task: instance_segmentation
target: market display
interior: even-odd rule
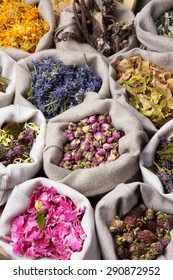
[[[109,0],[1,0],[0,5],[0,141],[0,205],[3,209],[0,221],[0,259],[3,259],[3,251],[7,259],[28,260],[95,260],[141,260],[172,259],[173,203],[173,81],[173,6],[172,1],[151,0],[136,16],[123,1]]]

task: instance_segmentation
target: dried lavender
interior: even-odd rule
[[[164,137],[163,137],[160,142],[157,148],[155,156],[154,166],[153,170],[154,172],[159,178],[164,188],[165,193],[172,193],[173,191],[173,139],[171,136],[168,140]]]
[[[157,258],[161,254],[163,254],[171,239],[170,231],[173,229],[173,215],[160,211],[156,212],[152,209],[144,207],[146,206],[142,203],[136,206],[126,215],[122,218],[116,215],[109,228],[115,243],[115,248],[118,259],[143,260],[152,260]]]
[[[163,36],[165,36],[169,38],[173,38],[173,9],[172,9],[168,11],[163,14],[158,18],[154,21],[155,23],[158,35]]]
[[[4,166],[8,166],[10,164],[23,163],[27,163],[32,162],[31,158],[30,157],[30,152],[33,144],[40,130],[38,126],[36,124],[32,123],[21,123],[21,124],[14,122],[12,122],[5,125],[5,126],[0,129],[0,161]]]
[[[70,66],[64,65],[62,61],[53,59],[50,55],[49,57],[42,59],[38,61],[33,61],[33,69],[31,72],[31,85],[30,90],[27,95],[27,100],[37,107],[43,113],[46,118],[51,118],[63,112],[69,108],[77,105],[83,101],[85,93],[90,91],[93,92],[98,92],[100,89],[102,84],[102,80],[99,75],[95,75],[91,68],[87,65],[82,65],[78,67],[74,65]]]

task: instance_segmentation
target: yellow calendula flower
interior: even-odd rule
[[[22,1],[12,0],[4,0],[0,5],[0,47],[7,47],[18,48],[25,51],[32,53],[34,52],[39,41],[43,35],[49,31],[49,25],[42,19],[38,9],[36,6],[26,4]]]

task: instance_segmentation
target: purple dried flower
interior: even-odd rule
[[[100,131],[100,127],[99,123],[96,122],[92,124],[91,127],[93,132],[95,133]]]
[[[64,153],[63,158],[64,161],[68,161],[71,160],[72,157],[70,153]]]
[[[96,154],[98,154],[100,156],[104,156],[106,153],[107,152],[103,149],[99,149]]]
[[[102,125],[101,123],[101,128],[103,131],[107,131],[110,127],[111,126],[107,123],[103,123]]]
[[[87,151],[89,149],[90,143],[88,140],[86,140],[82,142],[81,143],[80,147],[81,151]]]
[[[116,139],[120,139],[121,138],[121,134],[117,131],[114,131],[113,133],[113,137]]]
[[[80,140],[78,139],[74,139],[70,144],[70,148],[71,150],[75,149],[79,146],[80,142]]]
[[[68,141],[70,141],[74,139],[74,135],[75,136],[73,131],[67,131],[67,136],[66,136]]]
[[[104,144],[103,145],[103,149],[108,150],[112,150],[114,146],[115,145],[111,144],[106,143]]]
[[[90,123],[92,124],[96,122],[97,120],[97,119],[96,115],[92,115],[94,116],[90,116],[89,119]]]
[[[105,116],[104,115],[100,115],[99,114],[98,119],[99,124],[103,124],[105,121]]]

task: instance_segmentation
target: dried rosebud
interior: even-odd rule
[[[84,133],[88,133],[90,130],[90,125],[87,125],[83,127],[82,130]]]
[[[102,125],[101,123],[101,129],[104,131],[108,131],[110,127],[111,126],[107,123],[103,123]]]
[[[84,119],[80,121],[82,125],[86,126],[89,125],[90,122],[88,118],[84,118]]]
[[[92,124],[91,127],[92,131],[95,133],[100,131],[100,126],[98,122],[96,122]]]
[[[107,118],[103,115],[99,115],[98,118],[98,120],[99,124],[103,124],[105,122],[105,118]]]
[[[71,168],[72,170],[72,166],[73,166],[71,162],[70,161],[66,161],[65,160],[64,165],[63,167],[70,170]]]
[[[97,121],[97,117],[94,115],[89,117],[89,121],[91,124],[96,122]]]
[[[105,118],[107,123],[110,124],[112,121],[110,116],[106,116],[106,118]]]
[[[155,234],[150,231],[146,229],[145,230],[141,230],[137,232],[137,240],[141,242],[146,244],[150,244],[157,240],[157,238]]]
[[[114,131],[113,134],[114,139],[120,139],[121,138],[121,134],[117,131]]]
[[[77,124],[70,122],[68,126],[68,130],[72,130],[72,131],[76,130],[77,126]]]
[[[100,148],[100,143],[98,141],[94,141],[93,144],[94,147],[99,148]]]
[[[67,131],[67,136],[66,136],[68,141],[69,141],[73,140],[75,135],[73,131]]]
[[[100,156],[104,156],[106,153],[107,152],[103,149],[99,149],[96,154],[98,154]]]
[[[70,144],[70,149],[72,150],[77,148],[80,143],[80,140],[78,139],[74,139]]]
[[[82,142],[80,146],[81,151],[87,151],[89,149],[90,143],[88,140],[86,140]]]
[[[68,160],[66,161],[71,160],[72,157],[70,153],[64,153],[63,158],[64,161]]]
[[[112,150],[114,146],[115,145],[111,144],[106,143],[104,144],[103,145],[103,149],[108,150]]]
[[[83,135],[84,133],[81,127],[77,127],[74,133],[75,138],[76,137],[79,137]],[[71,140],[73,139],[68,139]]]
[[[109,144],[113,143],[114,139],[113,137],[109,137],[107,140],[108,145]]]

